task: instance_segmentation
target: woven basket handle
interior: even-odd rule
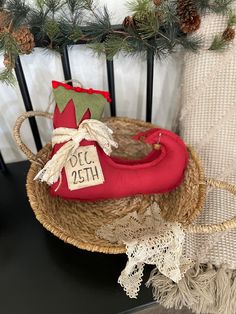
[[[236,228],[236,216],[235,216],[230,219],[224,221],[224,222],[217,224],[211,224],[207,225],[195,224],[196,225],[191,224],[184,229],[189,233],[209,233],[220,232]],[[208,179],[206,182],[207,185],[214,188],[217,188],[225,190],[236,196],[236,186],[227,182],[222,181],[213,179]]]
[[[16,121],[14,127],[13,131],[13,135],[17,145],[20,149],[27,157],[31,162],[39,163],[42,164],[42,163],[38,158],[23,142],[21,138],[20,130],[23,122],[27,119],[31,117],[39,116],[44,117],[51,119],[52,119],[52,114],[47,112],[35,111],[28,111],[19,116]]]

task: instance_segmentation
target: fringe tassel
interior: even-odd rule
[[[196,302],[195,302],[191,308],[194,312],[198,314],[202,313],[206,314],[207,313],[211,313],[212,309],[214,306],[215,284],[216,275],[216,271],[211,264],[205,265],[206,264],[201,264],[194,267],[197,269],[195,276],[191,276],[192,284],[193,290],[192,288],[192,293],[194,294]]]
[[[177,309],[181,309],[182,307],[187,306],[194,303],[196,301],[192,297],[188,283],[188,280],[182,280],[177,283],[174,282],[160,273],[156,267],[151,273],[148,281],[145,285],[148,287],[152,285],[154,299],[160,303],[168,309],[173,307]]]
[[[218,270],[215,283],[216,285],[216,309],[219,311],[216,313],[223,314],[228,313],[227,309],[229,308],[229,304],[231,295],[231,283],[232,271],[227,269],[225,265],[221,265],[223,266]]]
[[[187,271],[182,280],[177,283],[175,283],[171,280],[163,275],[156,269],[151,272],[150,277],[146,285],[148,286],[152,286],[154,299],[167,308],[172,308],[179,309],[186,307],[190,309],[197,314],[236,314],[236,270],[229,270],[224,264],[219,268],[217,268],[211,264],[196,264],[195,266]]]
[[[232,273],[232,280],[231,278],[232,282],[230,298],[230,309],[229,313],[236,313],[236,272],[235,269]]]

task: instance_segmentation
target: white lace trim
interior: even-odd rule
[[[147,264],[155,265],[161,273],[175,282],[178,282],[182,277],[183,273],[189,268],[190,260],[182,257],[183,244],[185,239],[184,231],[179,223],[170,223],[163,220],[160,213],[160,209],[157,203],[153,203],[147,211],[142,215],[138,215],[137,212],[131,213],[109,225],[101,227],[97,232],[98,236],[108,240],[113,243],[126,244],[126,253],[128,257],[128,261],[118,280],[119,284],[123,287],[129,297],[136,298],[138,294],[142,280],[144,265]]]

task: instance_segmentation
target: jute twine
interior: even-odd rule
[[[20,129],[24,120],[32,116],[53,117],[48,113],[34,111],[25,113],[17,119],[14,129],[14,137],[19,147],[26,155],[32,163],[27,178],[27,192],[31,206],[37,218],[45,228],[64,241],[82,249],[112,254],[116,254],[125,252],[125,247],[104,240],[97,237],[96,230],[105,225],[134,211],[141,213],[145,211],[155,199],[159,203],[163,217],[169,221],[177,221],[183,224],[186,231],[191,233],[204,232],[206,233],[219,231],[236,226],[236,217],[230,220],[217,225],[210,225],[204,226],[191,224],[194,219],[199,215],[203,208],[206,195],[207,184],[217,188],[222,188],[236,195],[236,188],[228,183],[212,180],[205,179],[201,164],[196,154],[193,149],[188,148],[190,158],[188,167],[185,173],[185,178],[181,186],[169,193],[160,195],[141,195],[111,200],[92,202],[84,202],[64,200],[58,197],[52,197],[49,192],[49,185],[34,180],[35,176],[50,157],[51,147],[48,143],[40,152],[35,155],[29,149],[22,141],[20,134]],[[114,151],[114,155],[130,159],[139,159],[145,156],[152,148],[151,146],[131,139],[133,135],[155,126],[152,124],[133,119],[123,118],[110,118],[105,120],[108,125],[114,132],[114,136],[119,145],[118,149]]]

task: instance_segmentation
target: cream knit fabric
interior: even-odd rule
[[[220,178],[236,184],[236,41],[232,43],[231,48],[221,53],[207,50],[215,34],[222,33],[226,26],[227,19],[221,16],[212,14],[203,18],[199,34],[204,39],[205,49],[197,54],[188,53],[185,57],[185,64],[183,77],[182,94],[182,105],[179,124],[180,134],[186,142],[197,150],[204,166],[207,178]],[[210,262],[218,266],[225,263],[230,268],[236,268],[236,230],[232,230],[224,233],[211,236],[207,235],[188,235],[186,248],[189,258],[198,258],[200,262]],[[205,224],[218,223],[230,218],[236,214],[236,199],[227,192],[219,190],[209,190],[204,211],[195,223]]]

